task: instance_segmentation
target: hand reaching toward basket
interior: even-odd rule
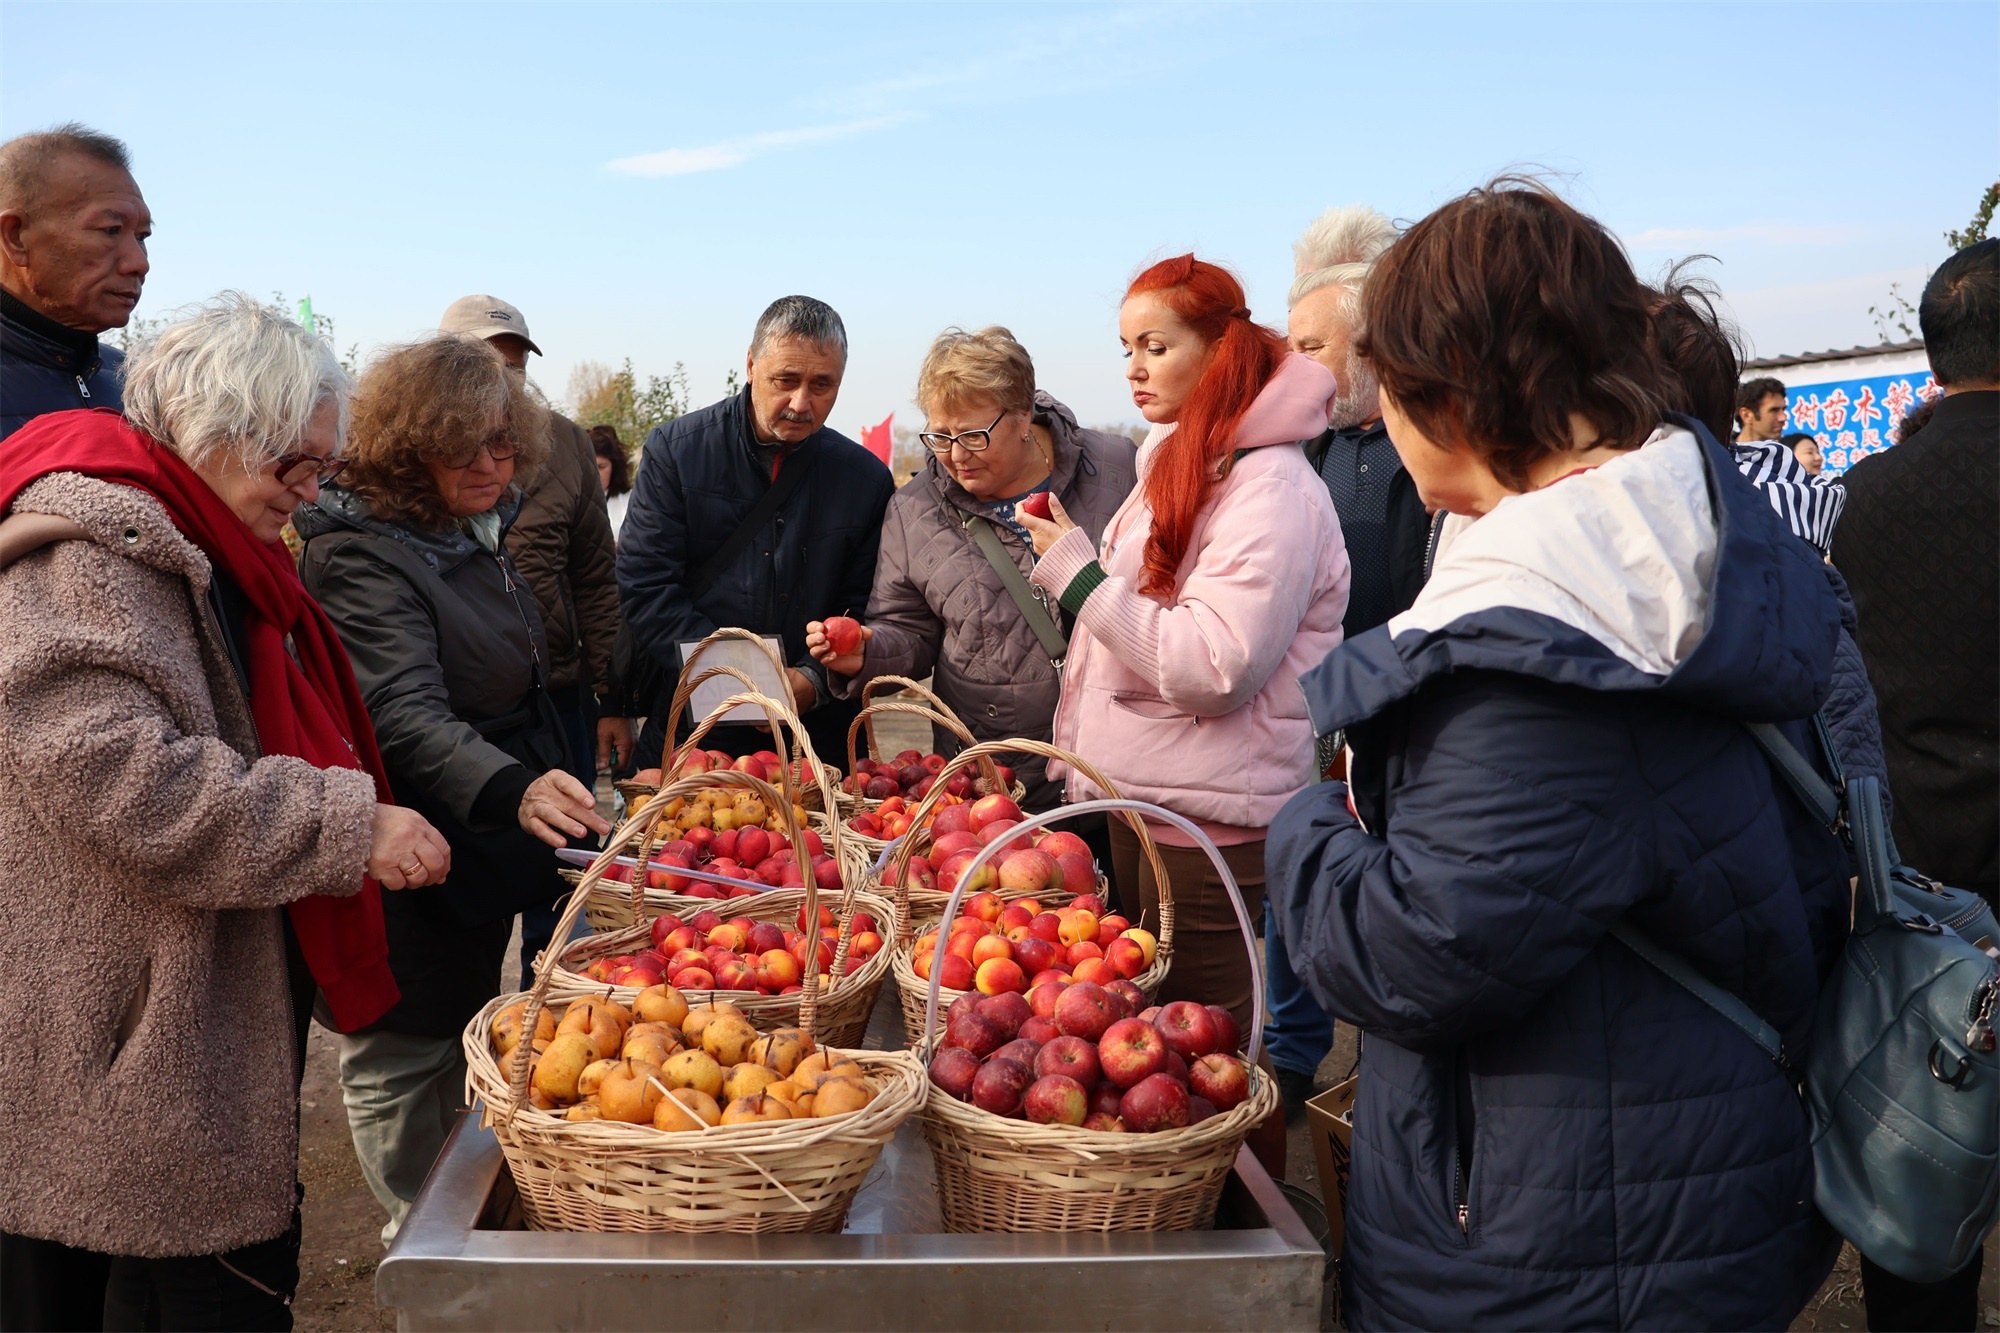
[[[389,891],[440,883],[449,873],[451,856],[448,843],[423,816],[407,808],[377,803],[365,873]]]
[[[518,810],[518,822],[523,829],[553,847],[563,848],[569,839],[593,832],[601,836],[610,832],[610,825],[597,813],[595,795],[572,775],[560,769],[552,769],[533,782],[524,794]]]
[[[866,643],[874,636],[874,631],[846,617],[833,617],[826,621],[808,621],[806,642],[808,650],[815,659],[832,671],[848,676],[858,675],[863,667]]]

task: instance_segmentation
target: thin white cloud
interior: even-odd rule
[[[1741,242],[1786,245],[1838,245],[1860,239],[1864,233],[1860,227],[1832,224],[1751,224],[1723,227],[1652,227],[1628,239],[1627,244],[1634,250],[1682,251],[1691,248]]]
[[[862,120],[768,132],[699,147],[670,149],[616,159],[607,164],[608,169],[623,174],[644,177],[666,177],[730,168],[767,152],[816,143],[828,142],[887,128],[909,118],[905,116],[881,116]]]

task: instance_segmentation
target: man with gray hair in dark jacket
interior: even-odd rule
[[[128,323],[149,269],[146,246],[153,219],[130,173],[129,154],[121,141],[73,122],[48,131],[18,136],[0,145],[0,440],[40,414],[73,408],[120,407],[119,371],[123,354],[99,342],[97,334]]]
[[[895,485],[881,460],[825,424],[837,398],[848,352],[844,325],[830,305],[807,296],[787,296],[771,304],[758,320],[746,358],[746,387],[732,397],[657,427],[649,435],[616,555],[622,607],[630,633],[672,681],[681,668],[680,647],[730,625],[782,640],[787,688],[818,753],[834,763],[859,704],[833,699],[822,669],[806,649],[806,622],[864,609],[871,591],[883,515]],[[772,746],[769,736],[741,724],[713,730],[705,744],[741,755]],[[664,693],[638,742],[642,763],[651,764],[664,750]]]

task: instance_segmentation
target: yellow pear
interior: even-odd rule
[[[795,1113],[804,1113],[804,1108],[810,1106],[811,1090],[795,1082],[788,1080],[780,1080],[766,1086],[763,1090],[767,1095],[776,1097],[792,1107]]]
[[[567,1121],[580,1123],[598,1120],[602,1118],[600,1106],[593,1099],[579,1102],[567,1110],[564,1117]]]
[[[669,1132],[697,1131],[704,1126],[714,1126],[720,1123],[722,1111],[714,1097],[696,1088],[677,1088],[657,1103],[653,1122],[656,1129]]]
[[[725,1016],[742,1016],[742,1012],[734,1003],[727,1001],[717,1001],[713,1003],[692,1008],[681,1026],[685,1044],[692,1045],[699,1043],[708,1023]]]
[[[724,1079],[723,1070],[713,1057],[700,1050],[687,1050],[670,1057],[661,1072],[662,1080],[670,1090],[678,1088],[695,1088],[714,1098],[721,1093]]]
[[[589,1098],[597,1092],[605,1074],[618,1065],[616,1059],[598,1059],[586,1066],[578,1078],[576,1088],[579,1097]]]
[[[845,1114],[865,1108],[873,1099],[874,1093],[857,1080],[846,1078],[830,1078],[815,1090],[812,1113],[817,1118]]]
[[[795,1028],[773,1032],[757,1039],[750,1050],[750,1058],[788,1078],[812,1051],[809,1038]]]
[[[780,1099],[760,1093],[732,1101],[723,1110],[721,1120],[722,1125],[746,1124],[794,1119],[791,1109]]]
[[[652,1123],[657,1105],[666,1092],[653,1066],[628,1060],[617,1063],[604,1077],[598,1096],[603,1119],[634,1124]]]
[[[662,1023],[678,1028],[687,1017],[689,1006],[679,991],[672,986],[663,983],[642,990],[635,999],[634,1009],[638,1018],[645,1021]]]
[[[747,1019],[736,1015],[722,1015],[704,1026],[701,1040],[703,1049],[725,1068],[748,1060],[751,1047],[757,1042],[758,1035]]]
[[[725,1076],[722,1095],[724,1101],[731,1101],[766,1091],[771,1084],[781,1081],[777,1071],[758,1064],[746,1062],[732,1067]]]
[[[508,1006],[495,1016],[492,1028],[492,1037],[496,1051],[503,1056],[511,1052],[518,1044],[522,1035],[527,1001],[522,1000]],[[535,1036],[543,1040],[551,1039],[556,1035],[557,1017],[552,1010],[545,1006],[539,1011]]]
[[[579,1099],[578,1083],[584,1070],[599,1057],[589,1037],[582,1032],[558,1033],[536,1062],[532,1079],[532,1088],[557,1102],[568,1103]]]

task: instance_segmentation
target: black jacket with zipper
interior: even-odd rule
[[[67,327],[36,312],[11,294],[0,290],[0,440],[36,417],[53,412],[81,408],[122,409],[121,374],[124,354],[100,342],[94,335]]]
[[[779,469],[809,466],[814,470],[746,550],[698,596],[691,595],[689,580],[730,536],[773,481],[768,448],[759,448],[751,428],[750,390],[655,428],[649,435],[618,545],[617,564],[623,614],[640,645],[662,665],[670,686],[680,670],[678,644],[699,640],[720,626],[735,626],[782,639],[786,661],[819,682],[824,676],[805,648],[805,626],[810,620],[865,612],[873,581],[884,512],[895,487],[886,466],[859,445],[826,427],[785,451]],[[821,757],[836,764],[858,704],[829,698],[822,687],[818,705],[804,720]],[[712,734],[716,749],[764,748],[770,741],[750,728],[733,727]],[[642,764],[657,763],[659,721],[653,721],[641,748]]]
[[[304,543],[300,575],[332,619],[352,661],[396,798],[431,820],[452,847],[452,873],[438,886],[383,894],[393,968],[404,998],[377,1027],[417,1035],[451,1037],[496,990],[513,917],[523,909],[551,904],[563,889],[552,850],[520,828],[514,814],[530,781],[566,763],[562,724],[546,693],[547,646],[533,593],[505,555],[489,552],[456,525],[433,531],[379,518],[359,494],[331,485],[295,513],[294,525]],[[502,534],[519,510],[520,492],[512,489],[501,502]]]

